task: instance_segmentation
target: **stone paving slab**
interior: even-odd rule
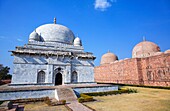
[[[80,103],[76,101],[74,101],[67,105],[69,107],[74,111],[92,111],[92,110],[86,107]]]

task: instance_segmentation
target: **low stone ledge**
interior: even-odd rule
[[[7,110],[12,108],[13,104],[11,101],[7,101],[3,102],[0,106],[0,110],[3,109]]]

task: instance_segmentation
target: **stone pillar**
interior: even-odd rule
[[[46,83],[53,83],[53,65],[49,65],[51,64],[47,65],[47,74],[46,79],[47,77]]]
[[[65,74],[65,83],[71,83],[71,65],[69,63],[66,67]]]

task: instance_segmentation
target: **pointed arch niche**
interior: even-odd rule
[[[78,75],[76,71],[73,71],[71,77],[71,83],[77,83],[78,81]]]
[[[41,70],[41,71],[38,72],[37,79],[37,83],[45,83],[45,72]]]

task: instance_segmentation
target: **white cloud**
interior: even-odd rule
[[[18,38],[17,41],[22,42],[23,42],[23,40]]]
[[[101,11],[104,11],[108,8],[112,6],[111,2],[116,2],[116,0],[110,0],[110,3],[109,0],[95,0],[95,4],[94,2],[95,7],[94,8]]]

